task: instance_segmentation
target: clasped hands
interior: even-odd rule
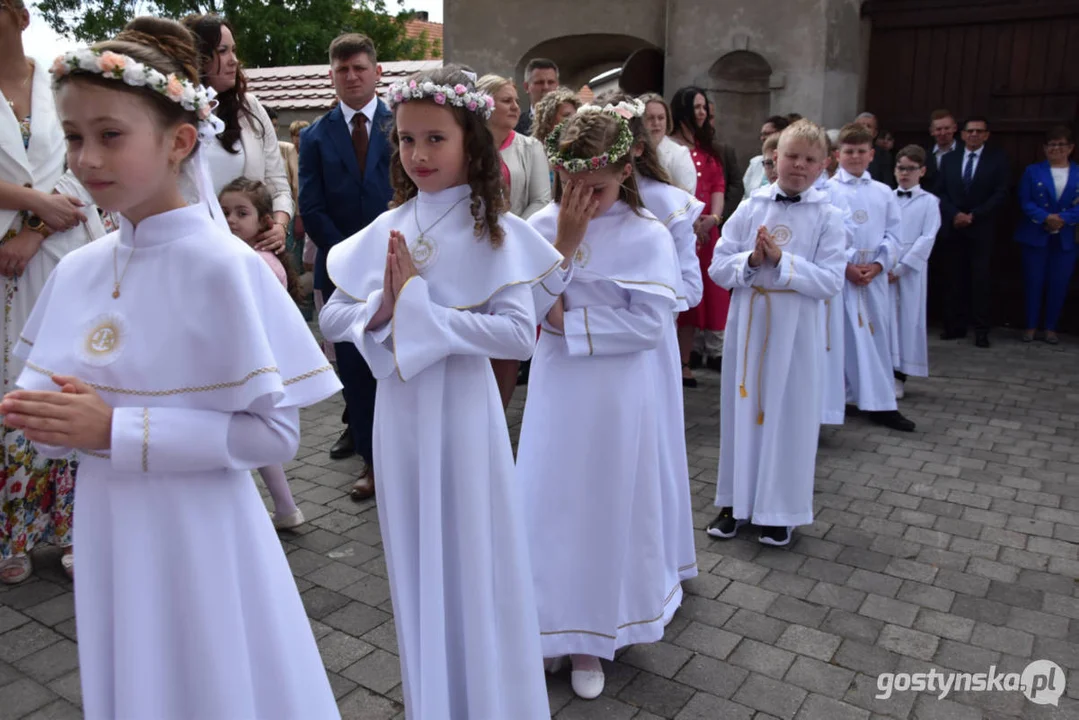
[[[762,225],[758,229],[756,238],[755,247],[748,260],[749,266],[755,268],[761,266],[766,259],[770,265],[777,266],[782,258],[782,251],[776,243],[773,235],[769,233],[766,227]]]
[[[956,228],[966,228],[973,224],[974,219],[972,213],[967,213],[957,212],[953,219],[953,226]]]
[[[380,306],[368,324],[368,329],[378,329],[392,318],[394,312],[396,299],[408,280],[419,274],[414,263],[403,234],[396,230],[392,230],[389,237],[384,275],[383,294]]]
[[[883,266],[878,262],[861,264],[848,263],[846,270],[846,278],[853,284],[859,286],[865,286],[871,283],[883,270]],[[891,278],[891,272],[888,277]]]
[[[68,376],[53,376],[52,380],[60,389],[56,391],[15,390],[7,394],[0,403],[0,412],[7,427],[22,430],[25,437],[32,442],[72,449],[99,450],[111,448],[113,408],[106,403],[94,389],[81,380]]]
[[[1053,233],[1057,232],[1063,228],[1065,224],[1065,222],[1059,214],[1050,214],[1043,223],[1049,232]]]

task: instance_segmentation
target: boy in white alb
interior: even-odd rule
[[[734,538],[740,526],[750,521],[761,527],[759,542],[780,547],[790,542],[791,527],[813,522],[813,487],[821,402],[820,384],[823,335],[819,321],[820,302],[840,292],[845,264],[845,233],[841,213],[830,203],[826,194],[811,187],[822,170],[827,148],[823,129],[807,121],[800,121],[783,131],[775,157],[778,171],[777,183],[754,191],[726,222],[708,273],[718,285],[733,290],[725,337],[722,375],[720,456],[716,500],[721,513],[706,527],[709,535],[720,538]]]
[[[909,145],[898,152],[895,173],[898,184],[896,195],[902,220],[898,264],[887,274],[894,310],[892,338],[893,363],[895,370],[895,393],[898,400],[904,396],[904,384],[908,375],[928,377],[928,364],[926,320],[927,265],[941,222],[939,198],[921,188],[919,182],[926,172],[926,152],[918,145]]]
[[[870,177],[867,168],[874,155],[872,134],[861,125],[851,123],[841,130],[839,140],[840,168],[829,183],[834,197],[842,196],[851,210],[852,244],[847,253],[846,280],[843,291],[845,314],[844,348],[847,401],[853,403],[875,423],[900,431],[913,432],[915,424],[899,413],[896,402],[891,349],[892,312],[886,273],[894,267],[898,253],[901,223],[897,201],[890,188]]]

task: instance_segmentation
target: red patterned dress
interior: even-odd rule
[[[698,252],[703,282],[703,299],[699,305],[681,313],[678,322],[680,327],[695,327],[699,329],[722,332],[725,328],[730,301],[730,293],[713,282],[708,275],[708,269],[711,263],[714,249],[719,236],[719,228],[713,228],[709,234],[707,241],[698,243]],[[690,152],[697,171],[696,198],[706,205],[706,214],[712,213],[712,194],[725,192],[725,181],[723,169],[719,160],[695,146]]]

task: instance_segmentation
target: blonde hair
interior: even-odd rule
[[[563,157],[585,159],[598,156],[611,150],[620,133],[622,119],[603,112],[589,112],[575,114],[564,123],[558,141],[558,149]],[[644,208],[634,174],[632,172],[620,184],[619,199],[629,205],[637,215]],[[632,146],[621,158],[611,158],[605,167],[595,171],[616,174],[633,165]],[[560,175],[556,172],[553,196],[554,202],[561,202],[563,189]]]
[[[666,115],[666,130],[665,134],[669,136],[674,131],[672,113],[670,106],[661,95],[654,93],[645,93],[637,98],[646,106],[653,102],[661,104],[664,107]]]
[[[771,152],[776,151],[779,145],[780,133],[773,133],[767,137],[762,146],[762,155],[767,155]]]
[[[290,135],[297,135],[305,128],[310,126],[310,122],[305,120],[297,120],[292,122],[289,126]]]
[[[479,78],[475,83],[476,90],[489,94],[493,96],[504,87],[513,83],[511,79],[501,76],[493,74],[486,74]]]
[[[555,121],[560,105],[568,103],[576,109],[580,108],[582,103],[577,93],[566,87],[560,87],[544,96],[534,107],[535,120],[532,135],[535,139],[544,142],[555,126]]]
[[[801,119],[791,124],[779,134],[777,148],[794,140],[803,140],[819,147],[825,156],[829,151],[828,139],[824,129],[820,126],[806,119]]]

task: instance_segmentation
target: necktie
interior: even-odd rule
[[[968,152],[967,161],[964,168],[962,180],[965,188],[969,189],[973,177],[974,161],[976,156],[974,152]]]
[[[912,191],[906,191],[898,190],[897,193],[898,197],[905,197],[909,198],[912,197]]]
[[[782,194],[777,194],[775,198],[776,202],[789,203],[795,203],[800,202],[801,199],[800,195],[796,195],[789,197]]]
[[[351,135],[352,142],[361,177],[364,175],[369,138],[367,129],[365,116],[361,113],[355,113],[353,120],[353,127]]]

